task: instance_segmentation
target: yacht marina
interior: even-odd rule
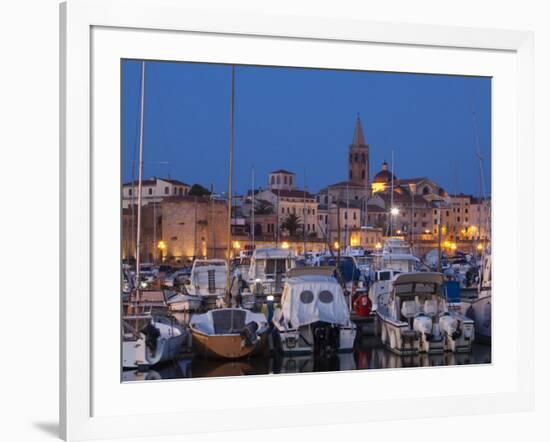
[[[296,187],[296,174],[285,169],[274,170],[267,176],[268,188],[256,187],[254,167],[251,171],[251,187],[240,196],[234,190],[235,66],[231,66],[227,192],[217,193],[198,184],[191,185],[169,178],[143,178],[146,62],[140,62],[139,151],[136,144],[132,164],[137,165],[137,177],[122,185],[121,327],[122,381],[139,381],[167,379],[486,364],[491,364],[491,201],[484,188],[483,161],[477,144],[475,157],[479,163],[481,188],[479,196],[451,193],[427,177],[398,179],[395,174],[394,155],[371,180],[369,151],[358,114],[348,152],[348,180],[329,185],[312,194],[307,188],[304,171],[303,190]]]

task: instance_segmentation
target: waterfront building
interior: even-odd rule
[[[165,198],[171,196],[186,196],[191,186],[181,181],[168,178],[161,178],[153,177],[150,179],[142,180],[142,205],[146,205],[153,202],[159,203]],[[138,192],[138,184],[136,180],[135,182],[127,182],[122,185],[122,208],[128,208],[133,204],[137,204]]]
[[[316,220],[318,203],[314,195],[303,189],[298,189],[295,184],[295,173],[280,169],[270,173],[268,180],[268,188],[263,190],[261,189],[255,192],[255,200],[268,202],[273,208],[276,214],[277,226],[275,226],[275,236],[279,231],[279,236],[289,236],[289,232],[282,227],[289,216],[294,215],[298,217],[301,233],[304,228],[308,236],[317,236],[317,225]]]
[[[165,198],[162,202],[162,237],[163,247],[162,254],[164,259],[178,263],[187,263],[195,257],[206,258],[225,258],[227,254],[228,241],[227,222],[228,209],[226,200],[215,199],[207,197],[183,196]]]

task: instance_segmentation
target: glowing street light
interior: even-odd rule
[[[399,213],[399,209],[396,207],[392,207],[390,211],[391,215],[393,216],[397,216]]]
[[[375,248],[379,250],[380,249],[382,248],[382,244],[379,242],[377,244],[376,242]]]
[[[334,242],[334,249],[338,250],[340,247],[339,243],[338,242]]]
[[[476,247],[476,248],[478,251],[482,251],[483,250],[483,246],[480,242]]]
[[[167,247],[164,241],[160,240],[159,242],[158,240],[157,247],[158,249],[164,251],[166,248]]]
[[[284,241],[281,245],[281,248],[285,249],[289,249],[289,245],[288,242]]]

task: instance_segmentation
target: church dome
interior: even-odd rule
[[[382,165],[382,170],[375,175],[373,179],[373,183],[387,183],[391,182],[392,178],[392,174],[388,169],[388,165],[385,161]],[[394,174],[393,176],[393,180],[397,179]]]

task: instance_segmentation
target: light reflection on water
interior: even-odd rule
[[[491,364],[491,349],[490,345],[474,343],[471,353],[463,353],[455,354],[448,352],[436,355],[399,356],[391,352],[382,346],[378,337],[369,336],[358,338],[353,352],[340,354],[327,358],[316,358],[312,356],[282,357],[278,355],[267,357],[257,356],[246,359],[233,361],[219,360],[209,360],[198,357],[187,358],[157,366],[147,372],[139,373],[134,370],[125,370],[122,377],[124,381],[155,380],[168,379],[216,377],[275,374],[284,373],[300,373],[371,369],[445,366],[479,364]]]

